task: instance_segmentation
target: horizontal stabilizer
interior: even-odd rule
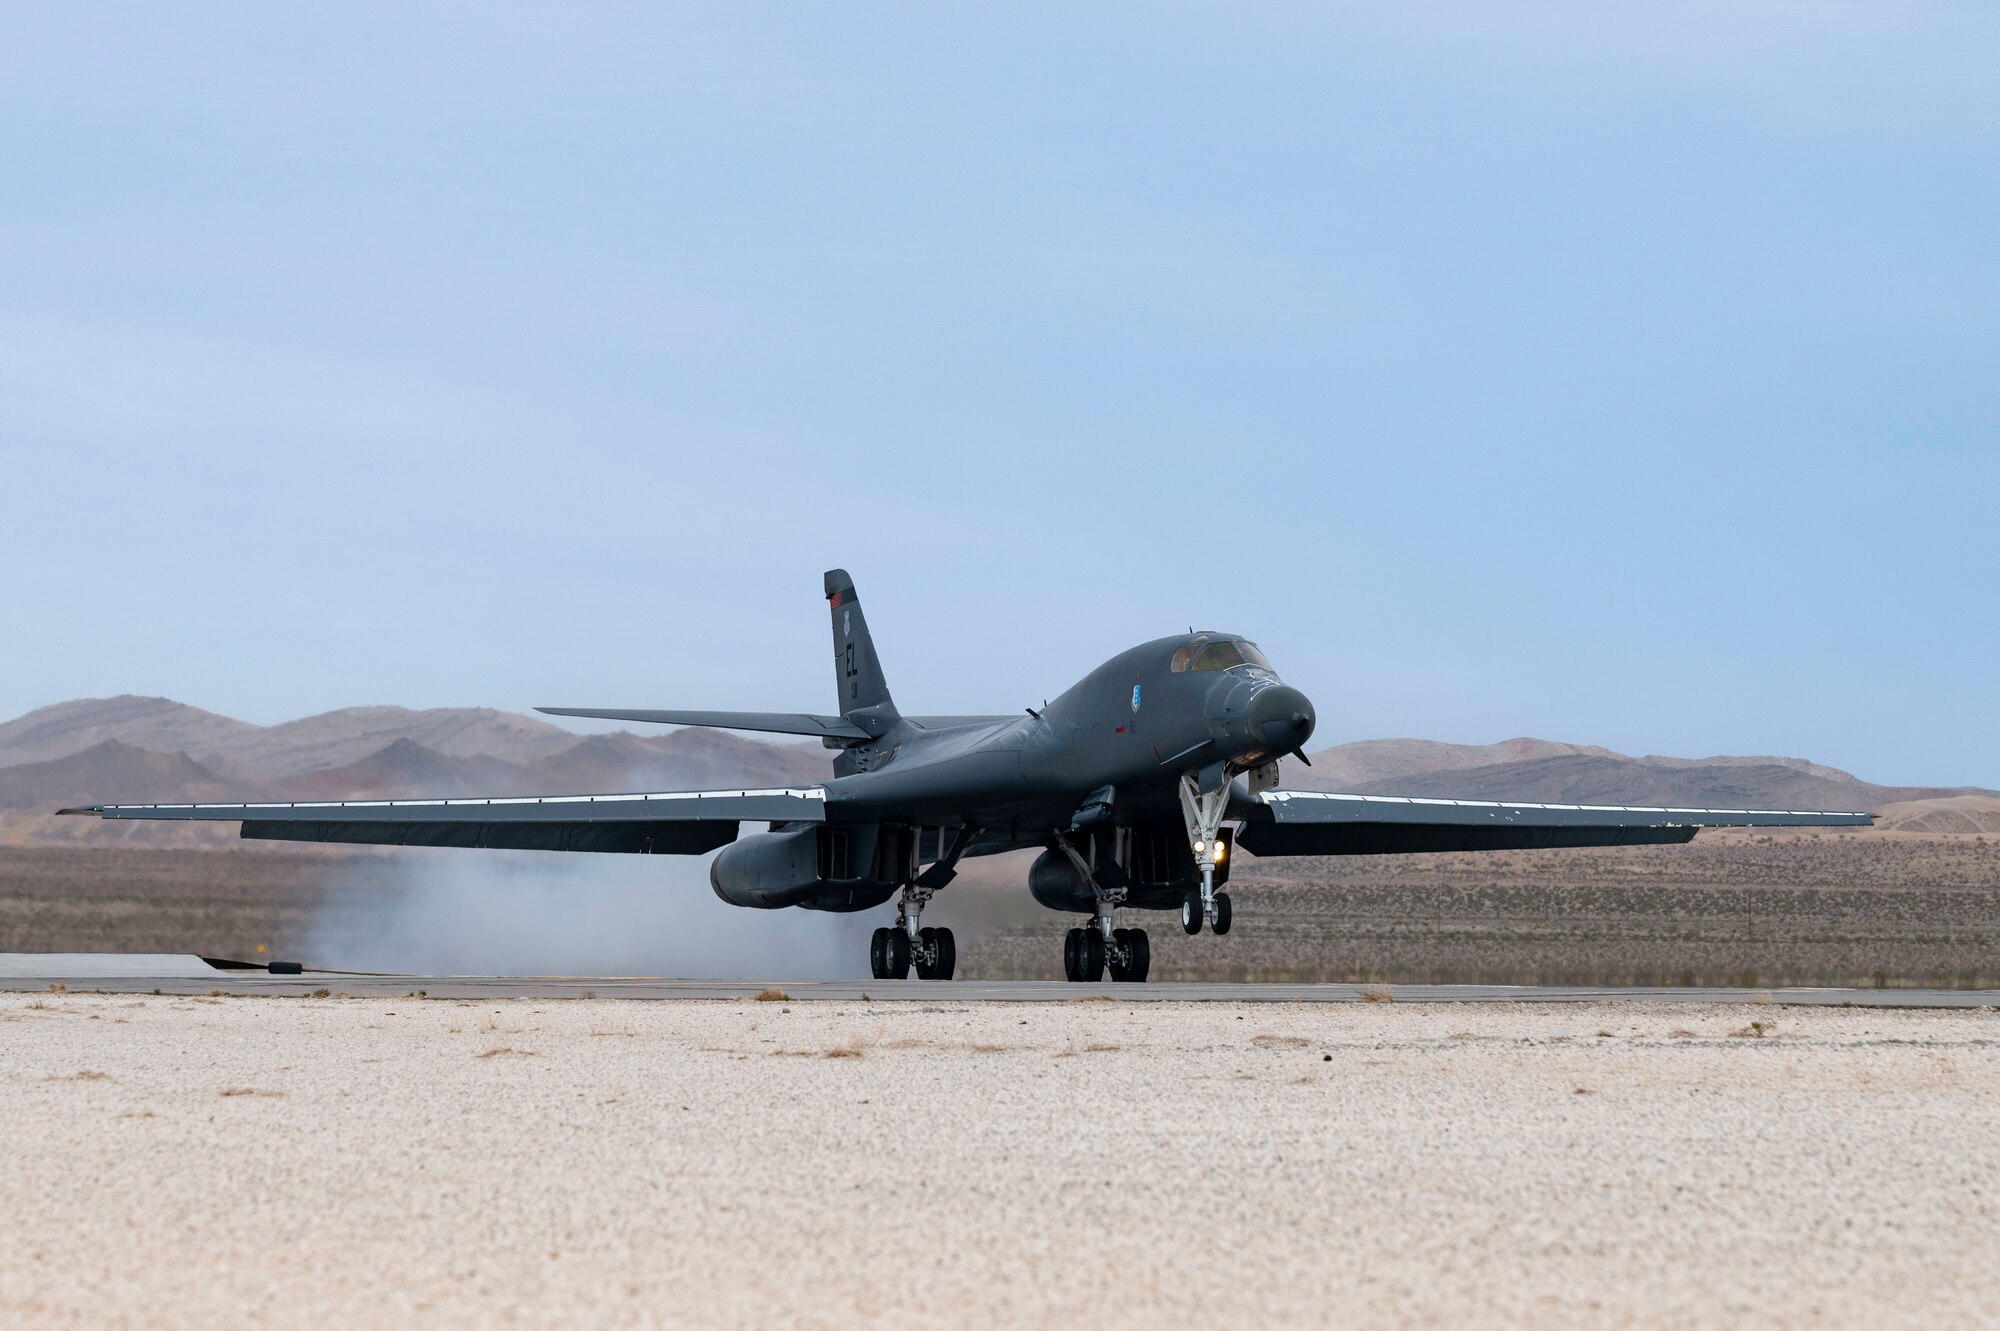
[[[692,710],[598,709],[540,707],[535,709],[544,714],[608,720],[705,727],[859,740],[871,738],[868,732],[842,717],[810,714]]]

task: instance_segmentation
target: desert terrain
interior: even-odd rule
[[[741,975],[775,973],[752,962],[764,932],[816,930],[838,944],[804,954],[811,973],[860,973],[863,921],[726,911],[707,892],[700,864],[510,852],[368,851],[238,842],[227,827],[119,825],[50,816],[57,806],[81,801],[553,793],[811,782],[829,774],[825,749],[700,731],[576,735],[536,718],[485,709],[356,708],[260,727],[163,699],[122,697],[57,704],[0,725],[0,951],[130,951],[295,959],[359,969],[594,969],[588,945],[553,951],[482,948],[476,935],[426,953],[417,937],[459,932],[458,923],[519,912],[547,932],[614,915],[631,921],[616,951],[594,967],[674,975],[690,958],[683,935],[721,918],[750,956]],[[1371,982],[2000,987],[2000,796],[1970,788],[1880,786],[1807,759],[1629,757],[1596,747],[1525,738],[1475,746],[1402,739],[1331,745],[1285,773],[1289,785],[1400,794],[1878,810],[1879,826],[1861,831],[1705,832],[1688,846],[1441,856],[1238,860],[1230,887],[1239,922],[1229,938],[1184,938],[1171,915],[1146,916],[1159,979]],[[1039,909],[1024,890],[1030,853],[971,862],[928,917],[957,929],[967,978],[1058,978],[1063,918]]]
[[[1777,836],[1708,832],[1687,846],[1389,859],[1242,860],[1231,885],[1239,921],[1228,938],[1182,936],[1172,915],[1133,915],[1151,931],[1157,979],[1365,982],[2000,987],[2000,838],[1869,832]],[[454,853],[418,850],[364,854],[244,845],[238,848],[0,846],[0,951],[129,951],[294,959],[361,969],[509,970],[514,953],[482,954],[475,943],[428,957],[398,934],[385,949],[371,943],[404,919],[470,935],[482,910],[624,914],[657,935],[657,949],[630,938],[597,969],[674,974],[687,949],[677,944],[675,901],[724,920],[749,947],[764,928],[846,935],[856,922],[794,913],[725,912],[698,879],[699,867],[644,862],[548,869],[533,852],[483,852],[509,861],[490,894],[459,880]],[[1062,917],[1042,910],[1025,893],[1026,856],[977,862],[932,904],[933,918],[958,930],[966,978],[1059,978]],[[864,973],[859,945],[821,960],[828,974]],[[591,968],[573,951],[553,953],[536,970]],[[442,864],[455,874],[441,889],[431,871]],[[607,876],[617,889],[592,892],[592,879]],[[770,975],[770,964],[739,973]]]

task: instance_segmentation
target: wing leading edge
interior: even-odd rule
[[[1833,827],[1873,825],[1867,813],[1496,802],[1274,790],[1261,793],[1237,842],[1256,855],[1348,855],[1685,843],[1704,827]]]
[[[59,811],[111,819],[240,822],[242,838],[361,844],[439,846],[655,854],[702,854],[735,840],[741,821],[824,822],[826,792],[821,786],[777,789],[500,798],[220,804],[95,805]]]

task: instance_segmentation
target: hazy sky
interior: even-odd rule
[[[1128,642],[1199,624],[1248,632],[1320,706],[1320,742],[1396,734],[1481,742],[1527,733],[1649,753],[1799,753],[1884,781],[2000,783],[2000,10],[1991,4],[1314,4],[11,6],[0,19],[0,715],[83,694],[157,693],[265,723],[349,703],[829,707],[823,568],[854,572],[900,702],[912,711],[1008,710],[1041,700]]]

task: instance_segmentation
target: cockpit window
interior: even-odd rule
[[[1239,640],[1231,641],[1198,640],[1181,646],[1173,655],[1170,665],[1171,672],[1180,673],[1191,669],[1197,671],[1219,671],[1246,664],[1271,669],[1270,663],[1253,643]]]
[[[1227,641],[1211,642],[1203,647],[1193,660],[1191,668],[1196,671],[1219,671],[1245,663],[1246,658],[1236,643]]]

